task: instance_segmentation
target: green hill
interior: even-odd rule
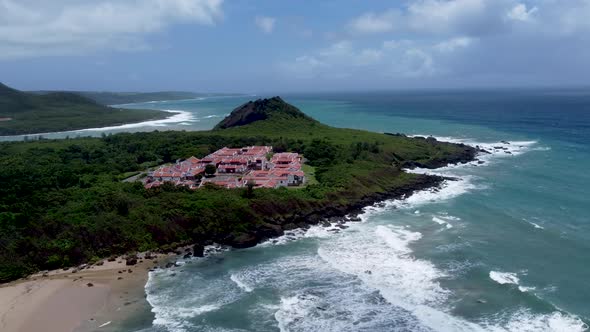
[[[268,99],[260,99],[255,101],[251,101],[242,105],[236,109],[216,126],[214,129],[224,129],[232,127],[243,126],[255,122],[269,119],[278,120],[304,120],[313,123],[317,123],[317,121],[307,116],[297,108],[289,104],[284,102],[279,96]]]
[[[170,113],[152,110],[130,110],[107,107],[100,104],[95,101],[75,93],[63,92],[55,92],[42,94],[28,93],[16,90],[0,83],[0,135],[10,135],[29,134],[72,130],[125,124],[169,117]]]
[[[240,248],[254,245],[268,238],[280,235],[286,230],[318,223],[327,218],[341,218],[375,202],[410,194],[414,191],[440,185],[442,178],[403,172],[404,167],[418,165],[432,168],[447,164],[473,160],[477,150],[464,145],[439,142],[435,140],[330,127],[311,118],[279,98],[249,102],[237,109],[212,131],[184,132],[178,131],[116,134],[100,138],[88,138],[0,143],[0,247],[0,282],[14,279],[35,271],[71,266],[133,251],[158,250],[168,251],[180,245],[195,243],[202,245],[212,241]],[[123,178],[157,165],[193,156],[200,158],[222,147],[239,147],[251,145],[271,145],[275,151],[293,151],[303,154],[306,160],[304,171],[316,180],[301,188],[256,189],[252,195],[246,188],[226,189],[213,186],[192,190],[167,184],[147,191],[141,183],[121,182]]]

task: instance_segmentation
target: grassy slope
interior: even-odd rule
[[[0,135],[11,135],[28,134],[91,128],[138,122],[156,119],[162,119],[168,117],[169,113],[153,110],[128,110],[106,107],[84,97],[75,94],[58,92],[41,95],[25,93],[7,87],[0,84],[0,118],[11,118],[7,121],[0,121]]]
[[[316,212],[337,214],[349,207],[361,204],[367,198],[410,189],[424,183],[425,177],[401,172],[399,165],[405,161],[429,162],[464,156],[466,147],[356,130],[334,128],[303,118],[293,118],[278,113],[269,119],[240,127],[202,132],[163,132],[122,134],[99,138],[4,143],[0,144],[0,183],[0,276],[0,281],[13,279],[35,270],[68,266],[130,251],[172,247],[178,244],[210,240],[238,246],[251,245],[261,239],[280,234],[280,230],[307,223]],[[211,187],[196,191],[168,186],[146,191],[139,183],[123,183],[119,180],[124,173],[145,169],[146,165],[169,162],[192,155],[200,157],[223,146],[242,146],[254,144],[271,144],[278,150],[291,150],[303,153],[314,168],[318,183],[299,190],[277,189],[257,189],[252,197],[247,197],[245,189],[230,190]]]

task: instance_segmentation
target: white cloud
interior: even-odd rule
[[[363,75],[370,73],[377,76],[386,77],[394,77],[417,78],[431,76],[443,71],[436,68],[435,59],[428,51],[435,46],[427,43],[422,45],[409,40],[391,40],[382,42],[380,46],[372,48],[357,48],[353,42],[344,40],[332,44],[328,47],[297,58],[293,61],[283,64],[282,68],[292,77],[301,78],[313,78],[332,79],[336,77],[352,77],[356,74]],[[454,41],[459,45],[462,41]]]
[[[455,34],[476,35],[485,34],[500,28],[505,24],[503,18],[516,2],[516,0],[414,0],[400,9],[393,9],[387,10],[382,13],[368,12],[353,19],[348,25],[348,29],[355,33],[373,33],[396,32],[444,35],[445,34]]]
[[[434,47],[438,52],[448,53],[453,52],[458,49],[470,47],[469,46],[473,43],[474,39],[467,37],[457,37],[448,40],[442,41],[435,45]]]
[[[388,32],[394,30],[395,20],[400,17],[399,13],[393,10],[389,10],[381,14],[377,14],[372,12],[366,13],[357,18],[353,19],[349,24],[350,29],[354,32],[359,33],[379,33]]]
[[[261,16],[257,16],[255,19],[255,23],[263,32],[268,34],[273,32],[275,26],[276,20],[275,18],[271,17]]]
[[[144,39],[146,35],[163,30],[169,25],[180,22],[207,25],[212,25],[222,17],[222,0],[117,0],[93,1],[55,0],[51,1],[39,0],[24,1],[8,0],[0,0],[0,58],[47,55],[83,54],[101,49],[132,50],[144,49],[149,47]]]
[[[520,3],[516,5],[507,13],[507,17],[510,19],[520,21],[529,21],[531,20],[534,13],[538,11],[538,7],[534,7],[529,10],[527,10],[527,8],[526,4],[524,4]]]
[[[319,52],[320,56],[324,57],[333,58],[346,56],[344,57],[350,56],[350,55],[353,50],[352,44],[349,40],[344,40],[335,43],[324,49]]]
[[[356,58],[356,64],[361,65],[370,65],[378,62],[382,59],[383,55],[383,51],[382,50],[374,49],[364,49],[359,52],[359,53]]]
[[[397,58],[393,61],[393,70],[390,74],[397,76],[412,78],[416,78],[432,76],[437,72],[433,57],[429,54],[422,50],[417,48],[412,48],[404,51],[402,55]]]
[[[481,18],[488,14],[488,6],[491,2],[484,0],[422,0],[412,3],[408,8],[408,26],[414,30],[439,33],[453,32],[459,29],[471,29],[470,26],[482,23]]]
[[[403,48],[408,48],[413,45],[414,45],[414,42],[410,40],[405,39],[403,40],[388,40],[383,42],[381,47],[385,50],[393,50]]]
[[[291,77],[302,79],[308,79],[316,77],[318,74],[318,70],[320,70],[328,65],[314,56],[305,55],[296,58],[293,62],[282,63],[278,65],[280,71],[287,73]]]

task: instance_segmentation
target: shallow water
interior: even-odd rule
[[[461,180],[449,182],[440,190],[421,192],[403,200],[389,201],[383,206],[367,208],[360,223],[351,223],[348,229],[338,232],[319,227],[293,232],[279,239],[245,250],[226,251],[201,259],[188,260],[182,267],[151,273],[146,289],[153,313],[142,313],[142,318],[111,328],[123,331],[583,331],[590,320],[590,286],[590,221],[588,204],[590,199],[590,92],[582,90],[426,92],[314,95],[284,95],[285,99],[321,121],[335,126],[436,136],[441,139],[479,145],[495,153],[482,157],[484,165],[471,164],[440,169],[433,173],[455,176]],[[210,128],[237,105],[253,97],[234,97],[131,105],[135,107],[184,111],[184,118],[169,123],[111,129],[106,132],[146,130],[197,130]],[[51,137],[74,137],[77,133],[61,133]],[[100,136],[102,130],[80,132]]]

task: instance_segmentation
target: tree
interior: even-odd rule
[[[217,170],[216,166],[212,164],[207,164],[205,168],[205,174],[209,176],[213,176],[215,174]]]
[[[254,195],[254,189],[255,185],[256,185],[254,181],[250,180],[246,183],[246,188],[245,197],[248,198],[252,198]]]

